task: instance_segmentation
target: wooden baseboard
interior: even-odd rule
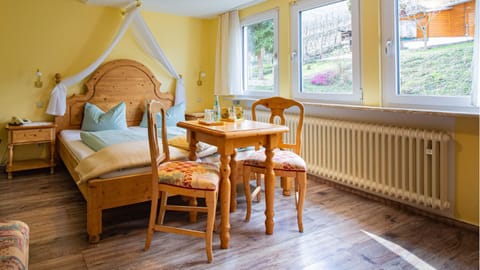
[[[407,211],[423,216],[428,217],[437,221],[454,226],[478,233],[479,233],[479,226],[436,214],[408,205],[376,195],[360,190],[338,183],[332,181],[315,175],[309,174],[308,177],[313,180],[341,190],[361,196],[381,203],[387,205],[391,206]]]

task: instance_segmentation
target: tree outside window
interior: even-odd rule
[[[276,58],[277,44],[276,46],[277,16],[277,10],[272,10],[264,13],[256,14],[241,21],[243,42],[242,50],[243,54],[243,87],[245,95],[270,95],[277,92]]]

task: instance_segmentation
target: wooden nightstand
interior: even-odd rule
[[[55,132],[56,124],[49,122],[34,122],[19,126],[6,125],[8,136],[8,162],[6,167],[6,171],[8,175],[8,179],[12,179],[12,172],[32,169],[45,168],[50,167],[50,173],[54,174],[55,160],[54,154],[55,148]],[[43,159],[36,159],[16,161],[13,160],[14,146],[19,145],[34,144],[38,144],[41,143],[50,143],[50,157]]]
[[[203,119],[204,117],[204,113],[202,112],[195,112],[191,113],[185,113],[185,120],[194,120]]]

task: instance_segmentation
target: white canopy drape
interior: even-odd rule
[[[68,87],[78,83],[96,70],[98,66],[102,63],[123,36],[130,25],[132,25],[136,40],[145,51],[162,64],[172,77],[177,78],[175,97],[175,104],[186,102],[185,92],[183,80],[173,67],[159,46],[150,30],[144,21],[137,7],[135,6],[126,15],[118,32],[107,49],[96,61],[76,75],[71,76],[64,79],[58,84],[54,88],[51,93],[50,100],[46,112],[49,114],[59,116],[64,115],[66,108],[66,95]]]
[[[132,27],[133,32],[137,42],[145,51],[162,64],[172,77],[173,77],[177,80],[176,84],[175,101],[175,105],[186,101],[185,91],[184,86],[183,80],[179,74],[177,73],[156,41],[153,35],[145,22],[142,17],[138,14],[133,22]]]
[[[230,95],[241,94],[241,66],[241,31],[238,13],[238,11],[231,11],[221,15],[219,19],[219,23],[217,35],[216,56],[214,94],[216,95]]]

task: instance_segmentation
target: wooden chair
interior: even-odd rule
[[[294,100],[280,97],[272,97],[258,100],[252,104],[252,119],[256,121],[256,112],[257,106],[263,106],[269,109],[271,113],[269,123],[275,123],[275,119],[278,117],[281,125],[285,125],[285,118],[284,111],[293,107],[298,107],[298,125],[295,135],[295,144],[290,144],[284,143],[282,139],[279,144],[279,148],[275,149],[273,158],[275,176],[279,176],[285,179],[291,177],[295,178],[295,201],[297,212],[298,231],[303,232],[303,225],[302,218],[304,201],[306,189],[306,172],[307,170],[305,161],[300,157],[301,141],[301,132],[303,124],[304,112],[304,108],[302,104]],[[260,178],[257,176],[255,189],[251,194],[250,185],[250,173],[265,174],[265,155],[264,150],[260,150],[247,157],[243,162],[243,179],[247,206],[246,221],[250,220],[251,213],[252,197],[259,195],[261,190]]]
[[[203,238],[205,239],[205,243],[208,262],[213,261],[212,248],[212,242],[218,194],[219,178],[218,169],[215,165],[204,164],[192,161],[169,161],[169,152],[167,139],[165,110],[160,102],[156,101],[147,101],[148,123],[148,135],[151,160],[152,174],[152,184],[151,207],[147,236],[145,246],[145,250],[149,249],[154,231],[158,231],[181,234]],[[200,231],[164,225],[164,218],[166,210],[183,211],[192,213],[203,212],[207,212],[207,222],[205,231]],[[206,206],[195,206],[171,205],[167,204],[168,196],[178,195],[196,198],[204,198]],[[158,134],[156,118],[158,111],[162,118],[161,136],[163,153],[159,151]],[[160,205],[157,224],[155,221],[157,214],[159,196],[160,195]]]

